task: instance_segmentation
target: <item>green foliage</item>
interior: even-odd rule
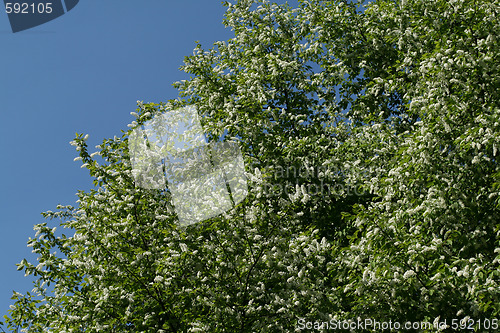
[[[32,293],[14,293],[12,309],[5,322],[9,329],[30,332],[277,332],[300,331],[300,323],[366,319],[404,323],[410,321],[476,320],[483,319],[500,316],[500,227],[499,204],[500,169],[496,160],[500,142],[500,100],[498,91],[500,77],[498,1],[378,0],[368,4],[340,1],[302,0],[298,8],[261,1],[241,0],[227,5],[225,23],[236,36],[205,51],[199,44],[182,68],[192,78],[175,84],[184,100],[158,104],[139,102],[133,128],[161,113],[188,104],[196,105],[209,139],[238,142],[244,155],[250,192],[244,201],[226,213],[191,226],[179,228],[169,190],[144,190],[134,186],[127,144],[129,132],[99,144],[97,153],[89,154],[85,136],[78,134],[73,142],[98,189],[79,193],[78,208],[59,206],[57,212],[46,212],[43,217],[60,219],[59,226],[69,229],[71,236],[60,235],[45,222],[34,227],[38,234],[27,242],[38,256],[38,265],[22,260],[17,269],[38,278]],[[105,163],[99,164],[93,154],[100,155]]]

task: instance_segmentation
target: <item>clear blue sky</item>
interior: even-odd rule
[[[178,97],[177,91],[170,84],[187,76],[178,70],[185,55],[191,55],[197,39],[207,48],[216,40],[226,40],[232,37],[231,29],[225,29],[222,23],[224,8],[218,0],[105,0],[101,1],[82,1],[70,12],[43,25],[15,34],[11,32],[7,14],[0,10],[0,143],[2,186],[0,190],[1,225],[0,258],[0,322],[11,303],[12,289],[23,293],[32,289],[31,280],[16,270],[15,264],[25,258],[34,263],[35,258],[26,244],[28,238],[34,236],[33,225],[45,221],[40,215],[41,211],[54,210],[57,204],[75,204],[77,190],[92,188],[91,180],[86,169],[80,169],[80,162],[73,162],[77,152],[69,144],[76,132],[89,134],[89,145],[92,149],[105,138],[121,135],[120,130],[134,119],[129,113],[135,110],[137,100],[156,102]]]

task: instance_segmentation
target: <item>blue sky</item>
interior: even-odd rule
[[[40,212],[56,209],[57,204],[75,204],[77,191],[90,189],[92,185],[87,169],[80,169],[80,162],[73,162],[77,152],[69,144],[76,132],[89,134],[89,145],[91,149],[105,138],[121,135],[120,129],[128,130],[127,126],[134,118],[129,113],[136,110],[136,100],[156,102],[178,97],[178,93],[170,84],[188,76],[178,70],[185,55],[191,55],[197,39],[207,48],[216,40],[226,40],[232,37],[231,29],[225,29],[222,23],[224,8],[218,0],[184,0],[107,0],[103,1],[82,1],[70,12],[43,25],[22,32],[12,33],[7,16],[2,10],[0,14],[0,109],[1,113],[0,132],[0,171],[3,179],[0,195],[2,238],[0,242],[0,321],[11,303],[12,289],[23,293],[32,289],[31,280],[16,270],[15,264],[25,258],[34,263],[35,258],[26,244],[28,238],[34,236],[33,224],[44,222]]]

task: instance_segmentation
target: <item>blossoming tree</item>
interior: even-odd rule
[[[299,332],[307,321],[320,331],[341,320],[371,319],[394,322],[460,320],[481,330],[482,320],[500,315],[500,231],[498,150],[500,146],[500,113],[499,4],[497,0],[415,0],[359,2],[303,0],[297,9],[264,1],[241,0],[228,4],[224,23],[234,31],[234,37],[207,50],[198,44],[193,55],[186,58],[182,69],[192,77],[176,84],[182,99],[157,104],[139,102],[132,128],[142,125],[157,115],[188,105],[196,106],[209,142],[236,142],[242,150],[248,181],[248,196],[226,213],[188,226],[179,226],[169,189],[143,189],[136,186],[131,169],[128,140],[131,130],[124,131],[122,137],[104,140],[91,155],[83,133],[72,141],[98,189],[79,193],[78,207],[59,206],[57,211],[43,213],[50,221],[35,226],[36,236],[27,243],[38,256],[38,265],[23,260],[17,268],[37,278],[33,292],[13,294],[13,307],[5,321],[9,329],[32,332]],[[67,228],[66,236],[55,227]]]

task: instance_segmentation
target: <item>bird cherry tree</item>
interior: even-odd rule
[[[224,24],[234,31],[234,38],[205,49],[199,44],[181,67],[191,79],[175,83],[181,98],[163,103],[139,103],[129,130],[99,145],[91,154],[82,133],[73,141],[84,167],[88,169],[97,189],[79,193],[78,207],[59,206],[57,211],[43,213],[49,221],[35,226],[36,236],[27,243],[39,257],[37,265],[23,260],[17,268],[37,278],[32,292],[13,294],[14,303],[6,322],[9,329],[30,332],[287,332],[305,329],[300,323],[313,322],[318,331],[343,320],[371,319],[396,322],[458,320],[476,327],[499,314],[499,264],[500,256],[499,191],[500,171],[496,160],[499,146],[499,36],[498,1],[378,0],[370,2],[302,0],[297,8],[259,0],[239,0],[228,4]],[[245,199],[221,215],[187,226],[179,225],[170,190],[137,188],[132,172],[128,142],[131,131],[159,115],[188,105],[196,107],[209,142],[225,141],[240,145],[249,187]]]

